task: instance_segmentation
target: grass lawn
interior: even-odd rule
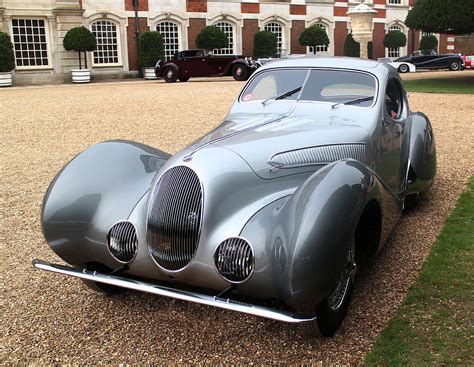
[[[474,305],[473,293],[474,265],[474,176],[470,179],[468,191],[462,194],[456,207],[450,215],[439,237],[423,267],[419,278],[412,288],[398,311],[376,341],[370,353],[366,356],[365,363],[369,365],[451,365],[455,364],[474,365],[474,329],[473,325]]]
[[[409,80],[403,81],[408,92],[442,93],[465,94],[474,94],[474,73],[467,71],[463,71],[461,76],[450,78],[441,78],[425,79]],[[467,73],[471,74],[473,75],[467,75]]]

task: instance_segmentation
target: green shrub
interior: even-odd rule
[[[228,39],[227,35],[216,26],[207,26],[199,32],[196,38],[196,43],[197,47],[206,50],[210,50],[223,48],[228,46]]]
[[[255,33],[254,38],[254,50],[253,55],[255,58],[259,58],[276,57],[277,53],[277,36],[273,33],[269,31],[260,31]]]
[[[316,47],[319,46],[325,45],[325,46],[329,45],[329,39],[325,29],[324,29],[318,25],[314,25],[305,29],[301,34],[299,38],[299,42],[302,46],[313,47],[314,54],[316,54]]]
[[[70,29],[66,34],[64,38],[63,43],[64,48],[68,51],[74,51],[78,52],[79,64],[79,68],[82,68],[81,61],[81,52],[94,51],[97,46],[95,36],[85,27],[81,26]],[[85,66],[87,69],[87,59],[85,56]]]
[[[420,49],[423,50],[427,50],[431,51],[432,50],[437,49],[438,45],[438,39],[433,35],[426,35],[422,37],[420,41]]]
[[[353,39],[352,33],[349,33],[346,38],[344,44],[344,56],[355,57],[360,57],[360,44]]]
[[[13,45],[10,39],[9,35],[3,32],[0,32],[0,72],[8,72],[12,71],[15,67],[15,61],[13,49]]]
[[[406,46],[407,42],[407,38],[405,34],[400,31],[396,30],[394,31],[390,31],[386,34],[384,38],[383,43],[386,48],[397,48]]]
[[[141,34],[139,40],[138,59],[139,67],[154,67],[158,60],[164,60],[164,43],[162,35],[156,31],[152,31],[150,32],[145,32]]]

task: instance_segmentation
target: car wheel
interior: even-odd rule
[[[406,73],[410,70],[409,69],[408,65],[404,64],[401,64],[398,69],[399,72],[402,73]]]
[[[248,79],[249,74],[247,68],[242,64],[235,64],[232,70],[232,75],[236,81],[244,81]]]
[[[81,279],[85,286],[96,292],[102,293],[108,295],[120,294],[124,292],[124,288],[102,283],[98,282],[93,282],[95,281],[85,279]],[[87,264],[83,264],[76,266],[80,269],[85,269],[91,271],[95,271],[103,273],[110,273],[112,270],[103,265],[98,263],[89,263]]]
[[[449,70],[454,71],[459,71],[461,68],[461,64],[458,62],[452,62],[449,66]]]
[[[191,78],[188,76],[184,77],[182,77],[178,78],[180,82],[186,82]]]
[[[421,201],[423,199],[424,193],[420,192],[422,193],[416,193],[408,195],[404,198],[404,210],[407,211],[414,209]]]
[[[164,70],[162,75],[164,79],[167,83],[174,83],[178,79],[176,70],[170,67],[169,67]]]
[[[355,248],[353,243],[347,254],[345,267],[339,275],[327,298],[326,298],[315,307],[312,307],[312,314],[316,314],[316,319],[313,321],[302,323],[302,327],[305,333],[311,336],[320,336],[329,337],[334,335],[339,329],[346,315],[351,300],[354,287],[354,280],[356,271],[355,254]]]

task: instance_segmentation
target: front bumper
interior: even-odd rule
[[[187,291],[183,291],[155,284],[137,280],[85,270],[81,270],[57,264],[46,263],[41,260],[35,259],[32,263],[36,268],[61,274],[125,288],[133,290],[145,292],[176,299],[202,304],[270,319],[290,323],[299,323],[312,321],[316,319],[314,316],[302,315],[286,311],[273,309],[244,303],[203,294]]]

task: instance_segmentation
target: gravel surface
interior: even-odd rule
[[[473,147],[474,95],[441,95],[411,93],[411,109],[424,111],[432,119],[438,148],[438,176],[433,189],[417,209],[403,216],[396,231],[382,251],[374,266],[360,277],[348,316],[337,336],[330,339],[308,339],[293,326],[203,306],[132,292],[113,297],[102,296],[87,289],[78,280],[33,269],[31,259],[36,258],[60,262],[41,237],[40,208],[45,190],[57,171],[76,154],[92,144],[109,139],[130,139],[175,152],[220,122],[243,83],[225,80],[205,83],[194,81],[169,85],[157,82],[112,83],[78,86],[68,86],[0,89],[0,115],[2,127],[1,174],[1,312],[2,338],[0,360],[4,363],[41,363],[106,364],[133,363],[219,363],[294,364],[321,362],[359,364],[378,334],[395,311],[418,273],[448,214],[474,171]]]

